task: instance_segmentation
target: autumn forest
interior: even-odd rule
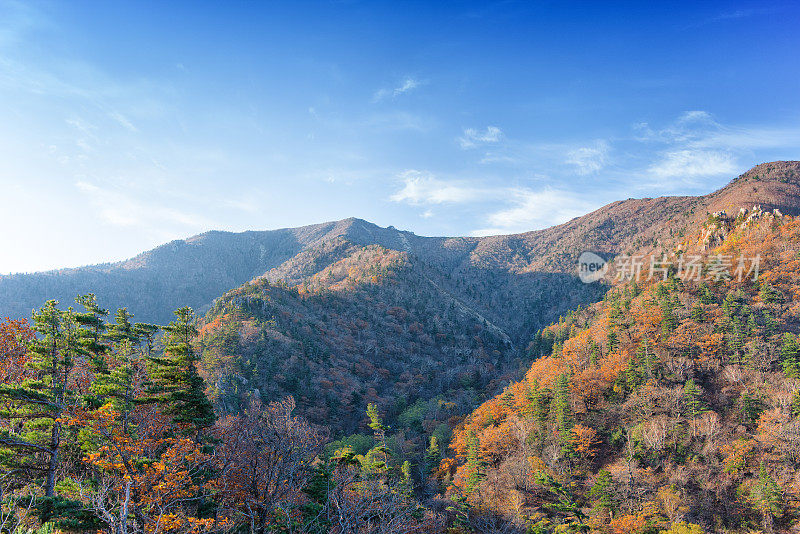
[[[69,300],[42,300],[29,318],[11,317],[0,322],[0,531],[11,534],[101,532],[108,534],[417,533],[593,533],[612,534],[789,533],[800,523],[800,233],[797,161],[760,165],[709,196],[625,201],[547,231],[500,238],[418,238],[352,221],[302,231],[315,236],[264,273],[232,286],[197,311],[180,305],[164,325],[138,321],[138,316],[161,317],[166,300],[155,294],[126,306],[120,297],[141,282],[121,278]],[[583,285],[573,269],[580,250],[600,252],[617,271],[630,256],[675,258],[655,272],[630,273]],[[7,280],[8,295],[21,295],[37,278]],[[692,255],[713,260],[689,274],[681,260]],[[50,279],[51,287],[73,289],[77,274]],[[759,258],[743,272],[737,272],[736,258]],[[150,315],[140,312],[144,301],[155,308]]]

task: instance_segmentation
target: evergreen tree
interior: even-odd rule
[[[764,310],[762,313],[764,320],[764,335],[768,337],[773,335],[777,328],[777,323],[768,310]]]
[[[691,319],[697,323],[703,323],[705,319],[705,312],[703,306],[699,302],[694,305],[691,311]]]
[[[150,357],[150,389],[151,397],[147,400],[160,404],[167,414],[171,415],[174,421],[183,426],[189,434],[194,434],[214,423],[214,413],[210,402],[204,392],[204,383],[197,370],[196,365],[198,358],[190,343],[197,334],[192,308],[184,307],[174,312],[177,319],[164,328],[166,332],[163,357]]]
[[[431,473],[438,467],[441,460],[441,452],[437,437],[434,435],[430,436],[429,445],[425,452],[425,473],[429,475]]]
[[[790,378],[796,378],[800,377],[800,361],[798,357],[800,356],[800,346],[795,335],[787,332],[783,337],[781,349],[781,357],[785,375]]]
[[[617,348],[619,344],[618,334],[614,328],[611,328],[607,335],[607,350],[609,353],[614,352]]]
[[[702,391],[700,387],[695,383],[693,379],[688,379],[684,385],[683,398],[684,405],[686,409],[686,415],[691,419],[692,423],[693,433],[695,432],[695,422],[697,417],[706,411],[701,398]]]
[[[388,429],[383,423],[375,404],[369,403],[367,407],[367,414],[370,421],[368,425],[374,432],[374,439],[376,446],[371,450],[366,455],[370,462],[369,470],[373,472],[385,473],[388,469],[389,465],[389,457],[388,459],[389,450],[386,444],[385,436]]]
[[[667,335],[677,327],[678,323],[678,319],[674,313],[675,305],[675,301],[671,298],[668,297],[663,299],[660,306],[662,316],[661,327],[663,335]]]
[[[612,518],[617,506],[617,501],[616,496],[613,490],[613,479],[611,473],[606,469],[601,469],[596,476],[595,482],[589,492],[590,496],[596,499],[596,506],[607,513]]]
[[[28,365],[31,376],[19,384],[0,384],[0,400],[3,406],[0,416],[7,423],[0,428],[0,460],[4,469],[34,479],[44,477],[44,497],[52,500],[55,496],[56,477],[60,466],[60,452],[63,446],[65,429],[60,419],[75,399],[74,391],[70,388],[76,358],[82,351],[78,341],[80,336],[72,310],[66,312],[58,310],[56,301],[52,300],[33,314],[33,329],[39,336],[30,343]]]
[[[479,439],[473,430],[469,430],[466,436],[466,454],[467,476],[465,487],[466,494],[472,493],[479,483],[483,480],[485,464],[480,453],[480,444]]]
[[[759,398],[749,395],[746,391],[741,394],[741,409],[743,422],[750,425],[754,424],[759,418],[764,409],[764,405]]]
[[[641,371],[640,365],[636,357],[631,357],[628,362],[625,372],[625,384],[627,391],[631,392],[635,390],[643,383],[643,377]]]
[[[651,348],[648,339],[644,338],[641,342],[637,354],[642,370],[643,378],[652,378],[656,371],[657,362],[655,354]]]
[[[91,364],[94,372],[99,374],[108,372],[108,367],[105,357],[110,348],[105,339],[106,325],[104,319],[108,314],[108,310],[101,308],[98,304],[94,294],[91,293],[76,297],[75,301],[84,308],[84,312],[76,312],[74,316],[76,323],[81,326],[79,343],[83,350],[83,354]]]
[[[740,358],[742,349],[744,345],[744,334],[741,320],[737,317],[732,317],[728,324],[727,333],[727,340],[729,348],[733,354],[733,360],[737,363],[742,363]]]
[[[784,501],[782,491],[772,476],[767,471],[765,465],[762,460],[760,468],[759,478],[752,487],[750,493],[751,499],[757,510],[761,513],[763,530],[767,534],[773,533],[773,518],[782,511]]]
[[[561,432],[569,432],[574,424],[571,397],[571,386],[569,377],[566,373],[562,373],[557,377],[554,389],[551,412],[555,414],[557,429]]]
[[[594,340],[590,340],[590,353],[589,362],[592,367],[597,367],[600,353],[599,347]]]
[[[716,300],[707,283],[705,281],[700,284],[699,290],[700,294],[700,299],[701,303],[706,304],[712,304],[716,302]]]
[[[758,324],[756,318],[756,313],[751,313],[748,318],[747,327],[747,335],[753,337],[758,335],[758,329],[759,331]]]
[[[760,299],[765,303],[769,304],[774,303],[778,303],[783,301],[783,294],[779,290],[775,289],[772,285],[767,282],[762,282],[759,294]]]

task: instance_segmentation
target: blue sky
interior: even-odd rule
[[[556,224],[621,198],[710,192],[759,162],[800,158],[800,4],[789,2],[300,2],[23,2],[0,0],[0,185],[2,189],[0,273],[28,271],[122,259],[166,241],[214,229],[240,230],[281,228],[355,216],[427,235],[478,235],[519,232]]]

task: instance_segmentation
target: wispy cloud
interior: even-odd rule
[[[491,191],[463,182],[442,180],[435,177],[430,173],[416,170],[408,170],[399,174],[404,186],[390,197],[393,202],[401,202],[416,205],[475,202],[483,198]]]
[[[411,92],[425,83],[412,77],[406,77],[397,86],[390,88],[381,88],[373,94],[372,101],[374,104],[387,99],[394,99],[404,94]]]
[[[545,188],[539,191],[524,188],[509,190],[510,194],[507,199],[511,206],[489,214],[487,219],[490,226],[473,231],[472,235],[490,235],[521,232],[543,228],[562,223],[575,217],[583,215],[598,207],[598,205],[584,200],[572,192],[550,188]]]
[[[499,127],[493,126],[489,126],[483,131],[472,128],[465,129],[462,136],[457,139],[462,149],[467,149],[474,148],[480,145],[493,144],[500,142],[503,138],[503,132]]]
[[[661,188],[682,184],[695,186],[702,185],[702,178],[724,175],[732,176],[742,170],[742,162],[749,158],[745,165],[754,163],[751,159],[754,150],[800,148],[800,127],[726,125],[721,123],[708,111],[694,110],[683,113],[671,123],[656,130],[644,122],[635,126],[637,134],[632,141],[641,144],[641,152],[654,154],[642,173],[653,180],[649,186],[661,184]]]
[[[566,163],[575,166],[579,174],[584,175],[596,173],[606,165],[610,148],[608,143],[604,140],[600,140],[595,142],[592,146],[586,146],[577,148],[568,152]]]
[[[725,174],[732,175],[737,171],[738,167],[733,156],[724,152],[685,149],[667,152],[662,155],[659,160],[652,164],[648,170],[651,174],[658,178],[684,178],[693,179],[699,177],[717,176]]]
[[[86,181],[78,181],[75,185],[77,189],[85,194],[91,205],[97,209],[101,218],[111,225],[123,227],[134,227],[154,233],[161,233],[166,231],[168,235],[172,235],[176,227],[185,232],[193,232],[215,227],[215,223],[201,215],[161,205],[154,204],[151,199],[141,201],[133,197],[129,191],[120,191],[110,187],[102,187]],[[164,230],[169,227],[169,231]]]
[[[405,203],[416,206],[449,205],[459,204],[483,206],[486,214],[483,218],[485,226],[472,232],[473,235],[488,235],[513,233],[539,229],[564,222],[599,206],[595,203],[584,200],[577,194],[561,189],[546,186],[540,189],[524,187],[489,186],[469,181],[441,179],[428,172],[412,170],[400,174],[404,186],[390,197],[392,201]],[[429,209],[423,213],[423,219],[432,216],[433,212]]]

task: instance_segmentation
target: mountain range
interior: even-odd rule
[[[608,258],[625,251],[658,248],[683,229],[717,211],[760,205],[765,209],[778,209],[789,215],[800,211],[800,162],[783,161],[758,165],[729,183],[726,187],[705,196],[681,196],[620,200],[583,216],[550,228],[518,234],[483,237],[423,237],[391,227],[385,228],[354,218],[297,228],[236,233],[211,231],[182,240],[175,240],[120,262],[35,273],[0,276],[0,316],[24,317],[50,297],[68,306],[79,293],[94,292],[110,309],[125,306],[141,321],[165,324],[171,320],[173,310],[187,304],[202,314],[211,308],[214,300],[230,290],[257,278],[294,285],[308,280],[352,252],[353,247],[379,246],[407,254],[415,266],[442,278],[441,289],[470,310],[497,325],[514,341],[524,340],[534,331],[578,304],[592,302],[597,292],[580,284],[575,276],[577,256],[586,249]]]
[[[76,295],[93,291],[104,308],[127,307],[139,321],[167,324],[174,309],[189,304],[203,317],[203,371],[218,410],[235,411],[256,390],[267,399],[293,394],[300,409],[312,422],[330,424],[342,433],[355,432],[363,421],[363,406],[370,401],[384,409],[391,421],[404,415],[417,402],[444,401],[452,417],[460,415],[524,372],[534,355],[527,349],[537,332],[571,310],[597,301],[608,288],[601,282],[584,285],[577,276],[577,257],[587,250],[609,259],[619,254],[666,251],[714,213],[758,206],[788,214],[800,214],[800,162],[775,162],[758,165],[715,192],[702,196],[681,196],[621,200],[555,227],[518,234],[484,237],[424,237],[392,227],[384,228],[356,218],[291,229],[236,233],[213,231],[163,245],[122,262],[0,278],[0,316],[24,317],[50,297],[70,306]]]

